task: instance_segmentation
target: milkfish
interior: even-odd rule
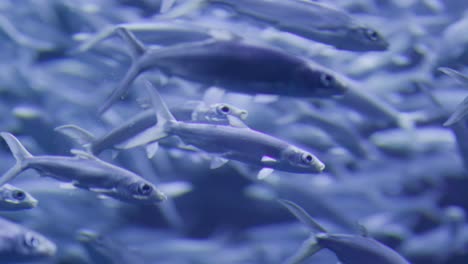
[[[116,145],[138,134],[156,124],[157,120],[153,109],[148,109],[136,115],[124,123],[112,130],[104,136],[97,138],[89,132],[75,125],[64,125],[56,128],[55,130],[74,139],[78,143],[87,149],[91,154],[98,155],[103,151],[107,149],[114,149]],[[207,106],[201,102],[196,105],[188,106],[188,110],[184,107],[178,107],[170,111],[180,120],[201,123],[220,124],[229,125],[228,116],[232,115],[244,120],[248,114],[246,110],[241,109],[229,104],[222,103],[218,103]],[[152,157],[154,153],[149,152],[147,156]]]
[[[192,147],[216,155],[212,162],[212,168],[220,167],[230,159],[244,162],[264,168],[259,173],[259,178],[263,178],[269,175],[274,169],[293,172],[304,173],[318,173],[323,171],[325,166],[319,159],[312,154],[308,152],[279,139],[248,128],[244,123],[235,117],[229,116],[232,125],[225,126],[208,124],[188,123],[176,120],[168,108],[156,89],[149,81],[146,81],[146,87],[152,102],[158,122],[156,125],[146,130],[134,138],[128,140],[120,145],[121,148],[126,149],[144,145],[171,136],[176,136],[181,139],[181,144],[186,147]]]
[[[103,113],[129,90],[131,83],[142,73],[151,69],[158,69],[161,74],[168,76],[176,76],[208,86],[217,86],[230,91],[254,95],[259,94],[269,94],[296,97],[326,97],[344,93],[348,88],[342,77],[328,69],[319,65],[276,49],[262,46],[235,41],[217,40],[211,40],[188,43],[161,48],[145,47],[131,32],[124,28],[119,28],[118,32],[130,47],[133,60],[132,65],[118,86],[99,108],[99,113]]]
[[[359,264],[368,263],[391,264],[411,264],[395,251],[383,244],[371,238],[363,236],[344,234],[332,234],[328,232],[300,207],[294,203],[286,200],[280,200],[280,203],[284,206],[304,224],[310,228],[319,232],[313,235],[305,241],[295,255],[289,258],[285,263],[301,263],[307,258],[324,248],[331,250],[343,264]]]
[[[77,150],[71,150],[75,157],[59,156],[34,156],[28,152],[22,144],[10,133],[3,132],[0,134],[6,142],[16,160],[17,163],[4,174],[0,179],[0,186],[11,180],[24,170],[30,169],[34,169],[42,176],[51,177],[59,181],[71,183],[73,186],[111,197],[126,202],[138,204],[154,204],[165,200],[166,196],[151,183],[134,173],[101,160],[94,156],[83,151]]]
[[[35,261],[54,256],[57,250],[57,245],[44,236],[23,226],[14,223],[0,217],[0,263],[12,263],[20,261]]]
[[[270,0],[238,0],[234,1],[230,0],[190,0],[171,9],[175,0],[165,0],[163,4],[163,10],[167,13],[157,16],[160,18],[174,18],[191,12],[207,4],[220,5],[218,6],[227,7],[240,15],[250,17],[287,32],[312,40],[334,46],[339,49],[354,51],[383,51],[389,49],[389,43],[378,31],[362,23],[347,12],[323,3],[313,1],[295,0],[282,1]]]

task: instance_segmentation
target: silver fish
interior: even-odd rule
[[[176,120],[168,109],[163,100],[155,89],[152,84],[146,81],[146,87],[151,98],[153,106],[157,115],[158,123],[137,136],[129,140],[121,145],[122,148],[130,148],[147,144],[171,136],[176,136],[180,138],[183,144],[187,144],[203,151],[219,156],[213,160],[212,168],[219,167],[224,164],[230,159],[236,160],[260,166],[264,168],[259,174],[259,178],[266,177],[274,169],[293,172],[306,173],[315,173],[323,171],[325,166],[319,159],[312,154],[277,138],[258,132],[249,128],[241,121],[235,122],[231,122],[235,126],[223,126],[208,124],[187,123]],[[230,120],[235,120],[235,117],[230,116]]]
[[[19,261],[34,261],[53,256],[55,255],[57,248],[54,243],[42,235],[27,228],[9,221],[3,218],[0,218],[0,263],[13,263]]]
[[[385,264],[408,264],[410,263],[392,249],[373,239],[363,236],[343,234],[333,234],[329,233],[299,206],[290,201],[280,199],[280,203],[284,206],[305,225],[319,233],[313,235],[305,241],[295,255],[288,259],[285,263],[301,263],[307,258],[324,248],[328,249],[335,253],[338,259],[344,264],[380,263]]]
[[[37,171],[43,176],[51,177],[60,181],[71,183],[76,187],[85,189],[131,203],[142,204],[154,204],[165,200],[166,196],[161,192],[151,183],[132,172],[103,161],[92,155],[80,150],[71,150],[75,157],[55,156],[34,156],[28,152],[20,142],[10,133],[2,132],[0,134],[7,143],[17,163],[9,170],[4,174],[0,180],[0,186],[11,180],[24,170],[33,169]]]
[[[97,138],[89,132],[75,125],[64,125],[56,128],[55,130],[73,139],[88,151],[94,155],[98,155],[103,151],[107,149],[115,149],[115,146],[147,129],[156,124],[157,120],[153,110],[149,109],[138,114],[121,125],[115,128],[104,136]],[[188,111],[183,107],[170,110],[178,119],[191,122],[202,123],[229,125],[228,116],[234,116],[244,120],[249,113],[245,110],[241,109],[229,104],[221,103],[214,104],[207,106],[203,103],[199,103],[195,106],[190,106]],[[152,157],[154,153],[149,152],[147,156]]]
[[[173,18],[190,12],[207,4],[219,5],[233,10],[237,13],[241,15],[253,18],[273,26],[281,30],[289,32],[308,39],[331,45],[339,49],[355,51],[383,51],[388,49],[389,45],[386,39],[378,32],[374,29],[360,22],[345,11],[336,8],[319,2],[299,0],[280,1],[270,0],[240,0],[236,1],[224,0],[191,0],[172,9],[165,14],[158,16],[161,18]],[[166,0],[164,6],[166,10],[170,8],[174,0]]]
[[[140,74],[151,69],[158,69],[163,75],[177,76],[209,86],[218,86],[230,91],[251,94],[269,94],[298,97],[328,97],[332,95],[344,93],[348,86],[332,71],[313,63],[272,48],[232,41],[225,41],[213,40],[175,45],[163,48],[147,48],[130,32],[123,27],[117,31],[130,47],[133,59],[133,63],[121,82],[99,109],[99,113],[103,113],[123,95],[127,92],[132,82]]]

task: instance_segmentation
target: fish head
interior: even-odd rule
[[[301,169],[306,170],[313,172],[321,172],[325,169],[325,165],[317,157],[310,153],[304,150],[294,147],[288,147],[283,153],[283,158],[288,162],[290,166]]]
[[[137,179],[128,183],[128,182],[125,183],[117,189],[119,194],[123,200],[140,204],[153,204],[161,202],[167,199],[166,195],[159,190],[151,183],[145,180],[141,179]]]
[[[292,80],[292,84],[291,90],[299,90],[302,96],[327,97],[334,95],[340,95],[344,93],[348,90],[348,85],[336,74],[331,71],[320,66],[312,63],[306,63],[294,71]]]
[[[2,202],[4,207],[7,207],[13,210],[28,209],[33,208],[37,206],[38,202],[32,195],[23,190],[7,184],[2,187],[3,188],[2,195]]]
[[[42,235],[38,233],[32,231],[26,230],[28,231],[21,232],[17,238],[16,250],[19,256],[30,259],[47,257],[51,257],[55,255],[57,250],[55,243],[54,243]]]
[[[347,33],[347,39],[346,43],[341,44],[342,48],[338,45],[337,47],[353,51],[384,51],[389,48],[389,44],[387,40],[377,31],[367,26],[360,25],[356,26],[350,28],[350,29]]]
[[[226,103],[218,103],[210,106],[210,111],[213,112],[216,117],[220,119],[226,119],[228,115],[234,116],[239,118],[240,119],[244,120],[247,118],[248,112],[245,110]]]

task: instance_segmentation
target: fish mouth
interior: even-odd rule
[[[46,257],[52,257],[56,255],[57,250],[57,246],[51,242],[49,242],[42,248],[40,252]]]
[[[323,172],[324,171],[326,167],[324,163],[319,160],[316,160],[313,165],[314,165],[315,169],[319,172]]]
[[[32,208],[38,207],[37,206],[39,202],[38,200],[34,199],[30,199],[29,202],[29,204],[31,207]]]
[[[239,114],[240,119],[242,120],[246,120],[248,116],[248,112],[246,111],[241,111]]]

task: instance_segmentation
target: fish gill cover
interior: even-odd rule
[[[188,263],[247,264],[313,263],[374,264],[468,264],[468,193],[468,1],[450,0],[319,0],[1,0],[0,5],[0,241],[0,263],[73,264],[184,264]]]

